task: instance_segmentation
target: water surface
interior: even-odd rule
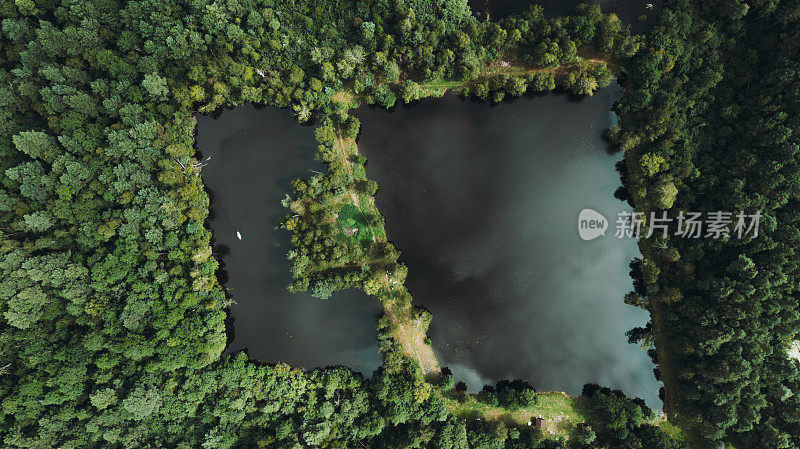
[[[390,112],[363,107],[356,114],[362,121],[359,150],[368,157],[367,176],[379,183],[376,205],[386,219],[387,236],[396,244],[409,268],[407,284],[417,304],[427,307],[434,315],[429,334],[441,365],[449,367],[472,388],[502,379],[523,378],[541,390],[561,390],[577,395],[585,382],[597,382],[645,399],[651,406],[661,407],[652,363],[643,351],[627,342],[624,332],[649,320],[646,312],[623,304],[623,295],[633,288],[627,265],[639,252],[635,241],[614,239],[615,215],[628,206],[612,197],[620,182],[613,165],[622,156],[609,154],[601,135],[616,119],[609,109],[621,90],[615,85],[579,102],[565,95],[540,96],[497,105],[464,101],[449,95]],[[582,208],[591,208],[608,216],[611,230],[606,236],[587,242],[578,238],[577,219]]]
[[[210,192],[212,216],[210,222],[214,237],[215,254],[221,259],[228,279],[224,284],[235,302],[231,307],[235,335],[227,351],[246,349],[251,357],[267,363],[283,362],[307,368],[335,365],[346,365],[369,376],[380,363],[376,342],[376,318],[379,311],[378,301],[357,290],[338,291],[329,300],[319,300],[306,293],[290,294],[284,287],[291,282],[286,254],[289,248],[287,231],[273,229],[277,220],[288,211],[279,203],[290,190],[290,179],[311,176],[309,169],[322,169],[313,159],[316,148],[312,127],[298,125],[288,111],[271,108],[257,109],[248,105],[224,112],[218,119],[198,115],[198,148],[204,158],[211,157],[202,171],[202,178]],[[237,230],[242,235],[241,241],[236,236]]]

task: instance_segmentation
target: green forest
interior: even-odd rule
[[[647,36],[647,50],[632,58],[629,84],[618,107],[622,119],[617,141],[626,152],[627,181],[624,194],[640,211],[666,210],[675,218],[683,211],[761,211],[764,216],[757,239],[663,239],[657,234],[639,242],[644,258],[636,269],[637,289],[625,299],[651,311],[652,325],[630,332],[631,339],[652,343],[665,389],[665,408],[686,431],[705,441],[726,439],[739,448],[800,448],[800,380],[797,361],[788,358],[786,351],[800,329],[798,302],[798,226],[800,121],[800,5],[796,2],[699,2],[672,1]]]
[[[626,24],[595,6],[581,6],[569,17],[548,18],[539,5],[497,22],[477,20],[464,0],[201,0],[163,1],[0,0],[0,441],[7,448],[544,448],[705,448],[722,441],[736,448],[800,448],[800,372],[786,352],[798,331],[797,231],[800,94],[800,3],[795,1],[711,2],[668,1],[647,34],[633,35]],[[403,283],[407,272],[373,202],[378,185],[367,179],[355,142],[361,125],[348,111],[358,101],[386,108],[450,91],[495,103],[533,91],[590,95],[617,77],[624,83],[624,95],[616,107],[621,123],[608,134],[625,155],[620,196],[640,211],[763,210],[762,235],[752,240],[693,240],[645,238],[640,241],[643,258],[631,264],[636,288],[624,301],[648,309],[652,323],[629,332],[630,339],[648,346],[664,385],[666,424],[641,400],[589,383],[580,397],[555,398],[519,380],[503,381],[472,396],[433,360],[410,359],[404,326],[411,320],[428,325],[431,315],[415,307]],[[337,290],[355,287],[378,297],[386,313],[376,322],[383,365],[367,378],[342,366],[311,370],[253,362],[242,352],[225,356],[229,299],[219,282],[208,223],[209,203],[195,149],[195,114],[208,114],[247,102],[286,108],[301,122],[313,123],[324,173],[291,182],[287,216],[278,223],[292,235],[287,265],[295,281],[288,288],[328,299]],[[587,424],[553,435],[525,423],[554,402],[577,411]],[[514,419],[485,419],[498,409]]]

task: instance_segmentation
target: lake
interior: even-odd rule
[[[257,109],[250,105],[223,112],[217,120],[207,116],[198,116],[197,146],[206,164],[202,169],[202,178],[211,196],[211,216],[209,222],[214,236],[213,245],[216,257],[223,265],[223,284],[235,303],[231,307],[234,336],[227,349],[229,353],[247,348],[250,357],[267,363],[286,362],[293,366],[312,368],[333,365],[345,365],[368,376],[380,365],[376,339],[376,320],[380,309],[378,300],[356,290],[339,291],[329,300],[316,299],[306,293],[290,294],[285,288],[291,281],[286,254],[289,248],[288,231],[273,229],[277,220],[288,211],[279,203],[290,190],[290,180],[310,176],[309,169],[321,169],[313,157],[317,146],[313,136],[313,127],[299,125],[289,111],[272,108]]]
[[[448,367],[473,390],[502,379],[522,378],[541,390],[561,390],[578,395],[584,382],[596,382],[641,397],[656,409],[661,407],[651,361],[639,347],[628,343],[624,332],[649,321],[646,311],[625,305],[622,296],[633,288],[627,264],[639,254],[635,240],[614,238],[617,214],[629,207],[612,196],[620,181],[614,165],[622,156],[610,154],[601,134],[617,119],[609,109],[622,90],[615,84],[582,101],[563,94],[528,97],[494,106],[462,100],[453,95],[422,101],[410,107],[398,107],[392,112],[362,106],[355,114],[363,121],[358,148],[368,158],[367,176],[380,184],[375,203],[385,218],[388,238],[401,250],[401,258],[409,267],[407,283],[416,304],[428,308],[434,317],[428,334],[441,365]],[[578,214],[586,207],[602,213],[610,222],[607,235],[591,241],[580,240],[577,227]]]
[[[624,332],[647,322],[647,313],[625,305],[621,298],[631,287],[627,264],[638,252],[635,241],[613,239],[616,214],[626,206],[611,196],[620,182],[613,165],[621,156],[608,154],[600,134],[616,120],[609,108],[621,91],[616,84],[583,101],[561,95],[530,97],[494,106],[463,101],[449,95],[390,112],[362,107],[357,113],[363,123],[359,148],[369,159],[367,174],[381,185],[376,201],[386,220],[387,232],[409,266],[408,285],[417,304],[430,308],[434,317],[429,334],[440,361],[473,389],[501,379],[523,378],[542,390],[562,390],[577,395],[584,382],[596,382],[645,399],[651,406],[660,407],[652,365],[643,351],[627,343]],[[267,363],[283,362],[307,368],[342,364],[368,375],[381,363],[376,348],[375,320],[380,311],[378,301],[356,290],[338,292],[324,302],[305,293],[292,295],[283,288],[291,281],[285,256],[288,249],[288,233],[273,226],[286,210],[280,205],[292,178],[310,176],[309,169],[318,169],[312,128],[298,125],[287,111],[246,106],[225,112],[217,119],[198,115],[198,149],[207,162],[201,173],[210,194],[215,255],[222,265],[221,279],[232,300],[233,334],[226,351],[247,350],[251,357]],[[607,216],[611,228],[606,236],[586,243],[577,236],[577,216],[587,206]],[[604,11],[614,11],[638,33],[651,24],[662,2],[655,2],[644,25],[636,22],[647,2],[601,1]],[[530,2],[515,0],[476,0],[470,3],[476,13],[488,9],[494,19],[524,10]],[[548,16],[567,15],[579,1],[541,1]]]

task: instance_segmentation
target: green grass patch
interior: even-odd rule
[[[569,420],[578,423],[588,421],[590,409],[588,399],[579,396],[573,397],[565,395],[560,392],[549,392],[545,393],[541,393],[537,395],[538,401],[535,410],[539,412],[545,418],[563,415],[569,415]]]
[[[684,441],[685,439],[682,430],[675,424],[668,421],[662,421],[657,424],[660,429],[666,433],[671,437],[679,441]]]
[[[368,224],[366,216],[364,213],[352,204],[345,204],[340,210],[337,217],[337,224],[345,235],[357,241],[372,241],[372,233]]]
[[[483,403],[470,396],[462,404],[450,397],[452,393],[448,392],[444,394],[447,406],[456,416],[469,419],[474,419],[478,417],[482,417],[487,420],[499,420],[512,425],[526,426],[528,421],[537,416],[553,420],[560,417],[560,422],[555,424],[556,435],[563,436],[573,434],[578,423],[585,422],[591,422],[589,404],[587,398],[567,396],[560,392],[549,392],[537,394],[537,404],[532,407],[510,411],[498,407],[494,407]]]

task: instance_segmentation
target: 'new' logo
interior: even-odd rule
[[[602,235],[604,235],[608,227],[608,221],[603,215],[591,209],[584,209],[579,213],[578,226],[578,231],[581,239],[586,241],[594,239]]]

